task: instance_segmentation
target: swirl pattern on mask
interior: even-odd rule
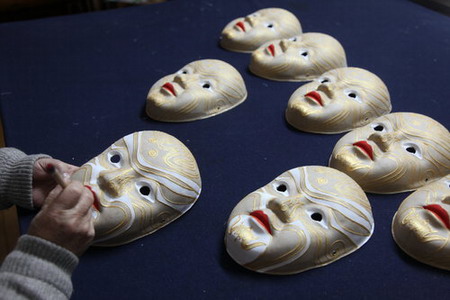
[[[450,174],[445,177],[420,188],[405,199],[400,206],[393,219],[392,224],[392,233],[395,241],[402,250],[415,259],[429,265],[446,270],[450,270],[450,230],[449,225],[450,203]],[[428,207],[432,207],[432,209],[425,209]]]
[[[284,173],[267,185],[245,197],[235,208],[230,216],[226,237],[227,250],[234,260],[249,269],[264,273],[277,274],[292,274],[328,264],[354,251],[363,245],[371,236],[374,226],[370,205],[364,193],[353,180],[341,172],[326,167],[310,166],[293,169]],[[268,217],[272,233],[270,234],[250,217],[253,211],[263,211]],[[239,226],[241,232],[245,229],[246,234],[245,238],[236,230]],[[248,249],[248,245],[258,244],[259,248]],[[239,222],[245,218],[248,222]],[[281,185],[284,189],[277,189]],[[249,235],[251,231],[253,236]]]
[[[375,119],[372,123],[352,131],[340,139],[336,145],[330,158],[330,166],[340,170],[352,177],[365,191],[379,193],[394,193],[412,190],[448,174],[450,170],[450,135],[447,129],[433,119],[423,115],[412,113],[393,113]],[[367,141],[373,152],[373,160],[352,144],[359,141]],[[384,129],[378,132],[374,129],[379,125]]]
[[[186,212],[195,203],[201,191],[201,180],[197,165],[194,158],[188,149],[177,139],[167,134],[156,131],[142,131],[128,135],[116,142],[101,154],[84,165],[73,176],[73,180],[78,180],[90,186],[95,192],[100,202],[101,210],[94,213],[96,233],[95,244],[103,246],[112,246],[126,243],[151,233],[168,224]]]

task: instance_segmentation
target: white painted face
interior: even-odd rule
[[[375,119],[372,123],[349,132],[338,141],[333,150],[330,160],[330,166],[347,174],[355,180],[366,192],[381,193],[395,193],[413,190],[444,176],[450,172],[450,135],[447,129],[433,119],[423,115],[412,113],[392,113]]]
[[[163,77],[152,86],[148,94],[147,99],[146,111],[148,116],[155,120],[169,122],[179,122],[190,121],[207,118],[224,112],[233,108],[243,102],[247,96],[247,91],[242,77],[238,71],[232,66],[225,62],[219,60],[207,59],[205,60],[200,60],[190,63],[174,74]]]
[[[291,37],[302,33],[302,29],[299,20],[293,14],[286,10],[278,8],[265,8],[257,11],[243,18],[238,18],[230,22],[223,30],[221,36],[220,45],[227,50],[241,52],[251,52],[263,44],[272,40]]]
[[[268,79],[280,81],[305,81],[317,78],[322,74],[330,70],[347,66],[345,51],[339,42],[331,36],[320,33],[306,33],[284,39],[271,41],[264,44],[252,53],[251,61],[249,67],[250,71],[256,75]]]
[[[168,224],[186,212],[196,201],[200,194],[201,188],[201,179],[195,159],[187,147],[173,136],[157,131],[140,131],[126,136],[117,141],[102,153],[85,164],[72,176],[72,180],[77,180],[90,187],[95,193],[99,201],[99,210],[94,212],[94,223],[96,234],[94,245],[105,246],[114,246],[124,244],[151,233]]]
[[[374,224],[370,204],[364,192],[350,177],[334,169],[320,166],[309,166],[292,169],[282,174],[265,186],[249,194],[237,204],[229,217],[225,240],[228,253],[238,263],[249,269],[263,273],[284,275],[297,273],[310,269],[326,265],[358,249],[370,238],[374,228]]]
[[[400,248],[409,255],[417,260],[435,267],[450,270],[450,175],[425,186],[419,189],[413,193],[403,201],[394,217],[392,224],[392,232],[394,239]]]
[[[324,73],[317,79],[309,83],[303,85],[294,92],[289,101],[286,112],[286,120],[294,127],[300,130],[308,132],[330,134],[348,131],[365,125],[369,123],[374,119],[391,111],[391,105],[389,93],[387,88],[380,78],[370,72],[359,68],[350,67],[335,69]]]

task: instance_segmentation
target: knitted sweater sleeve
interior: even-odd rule
[[[0,268],[0,299],[68,299],[72,293],[73,289],[71,279],[72,273],[78,263],[78,257],[71,252],[59,246],[38,237],[23,234],[19,239],[16,247],[5,259]],[[14,148],[0,148],[0,210],[15,204],[27,208],[33,208],[32,195],[32,183],[33,167],[36,160],[49,156],[43,155],[28,155]]]
[[[73,271],[78,263],[78,259],[74,254],[67,250],[43,239],[34,236],[24,235],[19,238],[18,243],[14,251],[7,256],[0,269],[0,299],[69,299],[73,289],[71,279],[71,275]]]
[[[32,195],[32,183],[33,167],[36,160],[40,158],[49,157],[49,156],[41,154],[33,155],[27,155],[21,151],[14,148],[0,148],[0,209],[4,209],[13,205],[17,205],[26,208],[31,209],[33,208]]]

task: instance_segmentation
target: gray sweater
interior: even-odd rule
[[[24,235],[19,238],[16,248],[6,258],[0,268],[0,299],[69,299],[73,290],[71,279],[72,273],[78,263],[78,257],[71,252],[46,240],[31,235]],[[32,195],[32,176],[34,163],[38,158],[49,157],[45,155],[27,155],[15,148],[0,148],[0,210],[15,204],[29,209],[33,208]]]

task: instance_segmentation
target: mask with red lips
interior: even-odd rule
[[[238,52],[251,52],[266,42],[277,39],[288,38],[302,33],[302,29],[299,20],[290,12],[284,9],[278,8],[265,8],[257,11],[245,17],[236,19],[228,23],[223,30],[221,36],[220,45],[225,49]]]
[[[223,61],[211,59],[193,61],[174,74],[168,75],[157,81],[151,88],[147,97],[146,112],[149,117],[155,120],[167,122],[181,122],[192,121],[211,117],[229,110],[242,103],[247,98],[247,90],[243,79],[239,72],[231,65]]]
[[[413,113],[392,113],[375,119],[369,124],[353,130],[342,137],[335,146],[331,155],[329,165],[349,175],[367,192],[380,193],[395,193],[413,190],[444,176],[450,173],[450,135],[447,129],[436,121],[424,115]]]
[[[103,152],[86,163],[72,175],[72,180],[80,181],[94,192],[98,200],[98,209],[93,214],[96,235],[93,244],[100,246],[114,246],[124,244],[149,234],[165,226],[186,212],[196,202],[201,190],[201,179],[195,159],[187,147],[173,136],[157,131],[140,131],[126,136],[118,140]]]
[[[335,69],[324,73],[317,79],[309,83],[303,85],[294,92],[290,98],[287,107],[285,116],[287,121],[294,127],[302,131],[325,134],[330,134],[344,132],[366,125],[378,117],[391,111],[391,105],[389,93],[387,88],[380,78],[368,71],[360,68],[349,67]]]
[[[282,174],[263,187],[249,194],[236,205],[229,218],[225,238],[227,251],[236,262],[247,268],[258,272],[281,275],[298,273],[310,269],[326,265],[358,249],[369,239],[373,231],[374,225],[370,204],[364,192],[352,179],[343,173],[331,168],[319,166],[306,166],[292,169]]]
[[[278,81],[306,81],[315,79],[325,72],[330,70],[347,66],[346,55],[343,47],[336,39],[329,35],[321,33],[305,33],[287,38],[270,41],[262,45],[252,53],[251,60],[249,66],[250,71],[256,75],[265,78]]]
[[[450,270],[450,175],[420,188],[405,199],[400,206],[393,219],[392,226],[392,232],[394,239],[400,248],[413,258],[426,264],[439,268]]]

